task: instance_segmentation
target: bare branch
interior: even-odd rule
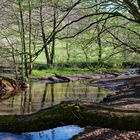
[[[125,42],[124,42],[115,35],[108,30],[108,34],[109,33],[118,41],[123,45],[127,47],[129,50],[133,50],[135,52],[140,54],[140,48],[134,47],[130,45],[129,45]]]
[[[77,2],[72,5],[68,10],[67,8],[68,11],[64,16],[59,22],[56,26],[57,29],[59,26],[69,14],[72,10],[73,8],[79,4],[81,0],[78,0]]]
[[[100,22],[108,19],[113,17],[115,16],[109,16],[111,17],[104,18],[95,22],[94,22],[90,24],[86,27],[81,30],[75,34],[71,36],[62,37],[62,38],[57,37],[55,38],[61,40],[64,39],[73,38],[82,33],[88,29],[95,24],[99,23]]]

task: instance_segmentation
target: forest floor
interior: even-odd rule
[[[107,128],[93,127],[95,126],[91,127],[92,126],[88,127],[87,127],[84,132],[83,132],[78,135],[73,137],[72,139],[75,140],[140,140],[140,131],[130,131],[122,130],[118,130]]]

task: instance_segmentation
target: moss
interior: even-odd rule
[[[106,109],[100,105],[100,106],[93,104],[95,103],[86,104],[79,102],[81,103],[73,103],[67,102],[69,103],[62,103],[58,105],[48,109],[43,110],[37,113],[35,113],[31,115],[21,116],[17,115],[9,116],[0,116],[0,131],[7,131],[14,132],[18,133],[28,131],[36,131],[53,128],[59,126],[71,124],[76,124],[84,126],[88,125],[92,125],[104,127],[108,127],[120,129],[133,130],[140,130],[140,125],[139,127],[140,119],[140,114],[137,112],[133,112],[133,113],[128,111],[126,114],[126,112],[110,110]]]

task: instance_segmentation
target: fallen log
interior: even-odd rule
[[[58,83],[61,82],[59,83],[64,82],[70,82],[70,79],[66,77],[55,74],[55,76],[48,77],[47,79],[54,83]]]
[[[127,110],[109,107],[110,106],[105,106],[101,104],[97,104],[88,102],[82,102],[66,101],[68,102],[63,102],[53,107],[46,109],[40,111],[31,115],[24,115],[26,116],[20,115],[16,115],[0,116],[0,131],[7,132],[14,132],[18,133],[30,131],[36,131],[48,129],[63,125],[76,124],[82,126],[92,125],[97,126],[112,128],[118,129],[133,130],[140,130],[140,111],[134,110]]]
[[[65,81],[66,82],[70,82],[70,79],[67,77],[62,76],[57,74],[55,74],[55,77],[59,78]]]

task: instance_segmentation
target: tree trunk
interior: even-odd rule
[[[98,30],[97,43],[99,48],[98,49],[98,62],[99,66],[101,63],[102,55],[102,51],[101,38],[99,34],[99,30],[100,30],[98,26]]]
[[[135,110],[127,110],[119,109],[90,102],[81,102],[67,101],[55,106],[38,112],[31,115],[26,115],[24,116],[18,115],[0,116],[0,131],[3,132],[18,132],[18,133],[30,131],[38,131],[42,130],[56,127],[64,125],[72,124],[76,124],[82,126],[92,125],[96,126],[113,128],[117,129],[132,130],[140,130],[140,112]]]
[[[22,50],[23,60],[24,65],[25,77],[29,78],[28,77],[28,73],[27,60],[26,48],[25,41],[25,29],[24,25],[23,12],[22,2],[20,1],[18,1],[19,10],[20,18],[20,29],[21,35],[20,33],[21,37]]]
[[[53,64],[54,60],[55,52],[55,39],[56,25],[56,8],[54,4],[54,8],[53,12],[54,10],[53,21],[53,34],[54,34],[52,38],[52,45],[50,57],[50,64]]]
[[[48,46],[46,43],[46,36],[44,28],[44,24],[42,11],[43,9],[42,8],[42,4],[43,4],[42,0],[40,0],[40,22],[42,34],[43,46],[43,47],[45,50],[45,54],[48,67],[50,66],[50,59],[49,55]]]
[[[29,8],[29,75],[33,74],[32,73],[32,53],[31,49],[32,37],[32,18],[31,20],[32,16],[31,5],[31,0],[28,0]]]
[[[100,24],[98,23],[96,27],[97,27],[97,38],[98,52],[98,65],[100,68],[102,56],[102,47],[100,33],[101,29],[100,28]],[[96,13],[98,13],[99,9],[98,2],[99,1],[95,0],[96,5],[97,3],[96,9]],[[97,22],[99,20],[97,16]]]
[[[69,62],[70,58],[70,50],[69,52],[70,48],[69,50],[69,44],[67,40],[66,42],[66,47],[67,59],[67,64]]]

